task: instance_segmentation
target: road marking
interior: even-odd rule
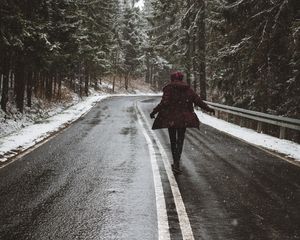
[[[173,173],[171,169],[171,166],[166,153],[163,147],[157,137],[152,131],[151,133],[151,128],[148,123],[145,116],[141,110],[136,104],[137,111],[141,114],[142,118],[145,120],[145,124],[148,130],[144,129],[144,125],[142,125],[144,134],[146,134],[148,139],[150,139],[149,133],[148,135],[147,130],[151,135],[155,141],[158,147],[162,157],[163,163],[167,173],[168,179],[170,183],[173,196],[176,208],[178,215],[179,223],[181,230],[183,238],[183,240],[194,240],[194,237],[190,222],[183,202],[182,197],[175,178]],[[153,145],[151,141],[151,139],[150,143],[153,149]],[[140,117],[139,120],[141,122]]]
[[[156,156],[153,144],[149,136],[139,115],[140,114],[137,114],[138,118],[138,121],[141,127],[142,132],[146,140],[150,156],[151,163],[154,182],[155,191],[156,199],[157,212],[158,230],[158,239],[161,240],[171,240],[170,236],[168,219],[166,207],[166,203],[163,190],[162,183]]]

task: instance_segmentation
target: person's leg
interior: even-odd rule
[[[177,170],[181,169],[180,168],[180,156],[178,147],[178,143],[179,129],[177,128],[174,129],[175,133],[176,145],[176,149],[174,157],[173,156],[174,163],[173,167]]]
[[[177,133],[176,129],[172,128],[168,128],[170,141],[171,146],[171,150],[174,163],[175,163],[176,159],[175,161],[177,154],[177,146],[176,141],[177,143],[176,136],[176,131]]]
[[[186,128],[178,128],[177,131],[177,157],[178,161],[180,161],[181,155],[182,153],[184,140],[185,136]]]

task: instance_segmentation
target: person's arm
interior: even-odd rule
[[[215,110],[209,107],[196,93],[194,93],[193,100],[194,104],[195,104],[204,110],[208,112],[210,112],[214,114],[215,112]]]
[[[150,117],[153,118],[155,117],[155,113],[156,114],[166,107],[167,106],[169,105],[170,99],[170,95],[171,95],[169,90],[168,88],[164,88],[163,91],[163,95],[161,101],[153,110],[150,114]]]

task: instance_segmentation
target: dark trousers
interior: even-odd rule
[[[183,146],[185,136],[186,128],[168,128],[171,146],[171,148],[174,164],[177,167],[179,167],[179,162],[181,157]]]

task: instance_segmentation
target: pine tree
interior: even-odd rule
[[[219,29],[224,32],[225,38],[219,47],[219,52],[217,61],[219,67],[214,68],[215,71],[219,71],[222,75],[214,78],[214,84],[223,97],[226,103],[276,114],[282,114],[288,110],[282,105],[285,101],[285,96],[286,86],[288,79],[292,74],[290,60],[293,54],[291,50],[293,45],[290,40],[292,33],[291,28],[296,15],[294,1],[287,1],[280,0],[276,1],[231,1],[220,6],[225,24]],[[219,21],[219,14],[216,20]]]
[[[121,46],[124,53],[124,69],[125,89],[128,90],[129,78],[132,77],[136,77],[141,66],[141,62],[140,57],[142,56],[142,52],[141,48],[142,42],[140,31],[140,16],[139,9],[135,7],[130,7],[126,6],[124,10],[123,20],[122,39]]]

